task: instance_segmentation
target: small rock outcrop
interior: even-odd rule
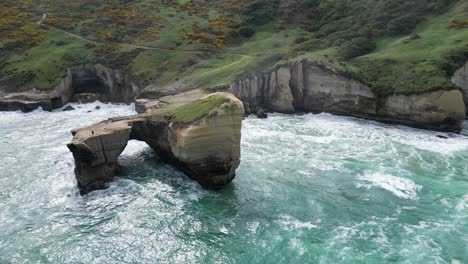
[[[61,110],[63,111],[71,111],[75,110],[75,108],[69,105],[67,106],[66,107]]]
[[[259,118],[263,119],[268,118],[268,116],[266,112],[261,108],[258,108],[256,112],[256,116]]]
[[[159,100],[140,99],[136,99],[138,100],[135,100],[135,108],[136,112],[141,114],[142,113],[149,112],[160,108],[169,105],[166,103],[162,102]]]
[[[153,148],[160,158],[173,165],[207,188],[217,189],[222,187],[233,180],[235,176],[235,171],[240,162],[240,149],[241,127],[244,110],[242,102],[229,93],[215,93],[184,105],[170,106],[142,114],[126,117],[115,118],[84,128],[72,131],[73,141],[67,145],[75,159],[75,172],[80,192],[84,194],[94,190],[105,188],[107,183],[113,180],[117,167],[117,159],[126,147],[128,141],[132,139],[143,141]]]
[[[0,94],[0,111],[16,111],[29,112],[33,111],[39,107],[46,111],[49,111],[58,107],[54,107],[53,101],[51,101],[49,95],[45,93],[41,93],[36,91],[32,91],[30,92],[16,93],[4,94]]]
[[[374,94],[369,87],[340,73],[325,63],[318,61],[312,61],[304,60],[287,66],[277,67],[270,73],[251,76],[247,78],[238,80],[232,83],[230,88],[233,93],[244,102],[246,114],[256,113],[259,108],[263,108],[267,110],[285,113],[298,112],[328,112],[337,114],[368,118],[388,122],[436,130],[460,132],[465,116],[465,107],[462,94],[459,90],[445,91],[438,91],[412,95],[394,95],[387,97],[380,97]]]

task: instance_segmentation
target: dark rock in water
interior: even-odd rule
[[[102,108],[100,106],[96,106],[95,108],[96,110],[100,110]]]
[[[75,108],[69,105],[63,109],[61,110],[64,111],[71,111],[75,110]]]
[[[17,93],[7,94],[0,94],[0,111],[17,111],[19,110],[23,112],[30,112],[40,107],[45,111],[49,111],[53,109],[53,104],[51,99],[48,94],[41,93],[34,91],[32,92]]]
[[[436,135],[436,137],[443,139],[447,139],[450,137],[443,135]]]
[[[258,108],[256,114],[256,115],[258,118],[262,118],[263,119],[268,117],[268,116],[262,108]]]
[[[242,119],[244,111],[242,102],[232,95],[225,93],[215,93],[190,103],[172,107],[169,111],[159,111],[126,117],[115,118],[84,128],[72,131],[73,141],[67,145],[75,159],[75,173],[81,194],[104,188],[113,179],[118,166],[117,161],[130,139],[143,141],[153,148],[160,158],[172,164],[205,187],[212,189],[220,189],[234,179],[236,170],[240,162],[240,146]],[[212,106],[201,114],[193,114],[192,108],[196,109],[207,102]]]
[[[100,95],[95,93],[82,93],[78,94],[75,94],[73,97],[73,101],[81,103],[91,103],[96,101],[100,99]]]

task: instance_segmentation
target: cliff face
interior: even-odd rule
[[[79,188],[82,194],[98,189],[105,188],[106,184],[114,178],[118,157],[122,152],[130,139],[143,141],[153,148],[160,158],[172,164],[205,187],[217,189],[222,187],[233,180],[235,176],[235,171],[240,162],[240,146],[242,118],[244,111],[242,102],[230,94],[222,93],[215,93],[194,102],[172,108],[167,108],[139,115],[112,119],[84,128],[72,132],[74,136],[73,140],[68,146],[75,159],[75,172]],[[193,112],[198,112],[194,116]]]
[[[130,102],[132,101],[137,90],[135,86],[130,81],[128,77],[123,71],[110,69],[100,64],[93,65],[89,64],[69,68],[66,77],[55,87],[53,95],[57,98],[60,98],[62,105],[72,100],[79,100],[79,94],[95,94],[97,99],[102,101],[117,102]]]
[[[58,108],[71,101],[80,101],[89,98],[106,102],[125,103],[131,102],[134,98],[138,91],[137,87],[130,81],[127,75],[123,71],[110,69],[100,64],[92,65],[83,65],[69,68],[65,76],[55,87],[52,92],[48,93],[29,92],[0,96],[0,110],[9,111],[21,110],[25,112],[31,111],[41,106],[44,110],[50,110]]]
[[[439,91],[414,95],[397,95],[381,98],[374,94],[369,87],[338,72],[324,63],[315,61],[301,61],[286,67],[278,67],[268,74],[262,74],[236,81],[231,84],[231,91],[244,102],[247,115],[256,112],[258,108],[264,108],[273,111],[286,113],[295,112],[325,112],[362,117],[419,127],[447,131],[460,131],[465,117],[465,108],[462,94],[458,90],[448,91]]]
[[[465,103],[468,107],[468,60],[462,67],[455,72],[451,80],[454,84],[461,88],[463,93]]]

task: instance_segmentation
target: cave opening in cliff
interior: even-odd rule
[[[100,76],[94,67],[80,67],[82,68],[77,68],[72,71],[72,80],[73,100],[81,102],[88,102],[98,100],[105,101],[109,101],[110,88],[103,76]]]
[[[96,76],[90,76],[85,78],[74,78],[72,85],[74,96],[74,101],[86,102],[91,101],[99,100],[104,101],[109,101],[109,87],[105,84],[103,80]]]
[[[75,94],[87,93],[106,94],[107,94],[109,89],[108,88],[104,83],[103,81],[96,77],[93,78],[81,79],[80,79],[73,82],[73,89]]]

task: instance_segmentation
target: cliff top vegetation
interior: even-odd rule
[[[166,94],[193,89],[216,90],[240,76],[254,72],[269,70],[272,66],[306,58],[325,61],[361,80],[381,95],[397,93],[414,93],[442,89],[455,89],[449,80],[452,73],[468,59],[468,2],[461,0],[251,0],[111,0],[107,1],[91,0],[63,1],[55,0],[4,0],[0,5],[0,91],[23,91],[31,89],[50,90],[64,76],[68,67],[88,63],[101,63],[109,67],[126,70],[146,93]]]

